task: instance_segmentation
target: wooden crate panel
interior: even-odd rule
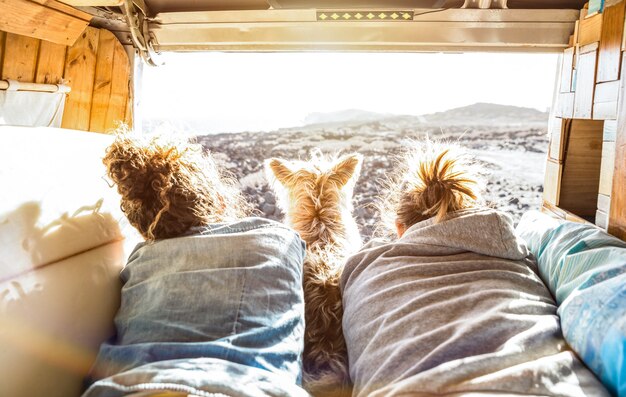
[[[580,54],[577,66],[575,96],[573,117],[579,119],[591,119],[592,115],[594,99],[597,52],[597,51],[596,50]]]
[[[596,204],[599,189],[602,154],[603,125],[602,121],[574,119],[569,130],[559,192],[559,207],[584,218],[593,218],[597,209]]]
[[[610,141],[614,142],[616,139],[617,123],[619,123],[615,120],[607,120],[604,122],[603,133],[603,141]]]
[[[74,43],[87,26],[91,18],[90,14],[83,13],[53,0],[48,0],[41,4],[37,2],[25,0],[0,0],[0,29],[4,31],[33,38],[45,40],[68,46]],[[68,12],[67,7],[75,11]]]
[[[602,82],[618,80],[620,78],[621,46],[623,37],[625,8],[625,2],[623,1],[618,4],[606,7],[602,15],[603,17],[601,37],[599,48],[598,63],[597,81]]]
[[[543,195],[543,200],[550,203],[554,205],[559,205],[559,192],[561,183],[562,165],[556,161],[548,160],[546,165],[544,186]]]
[[[613,175],[614,171],[613,169],[615,162],[615,142],[603,142],[602,153],[602,158],[600,174],[599,194],[610,196],[612,192]]]
[[[574,63],[575,48],[572,47],[565,50],[564,51],[562,59],[561,76],[560,88],[560,92],[571,92],[572,86],[572,78]]]
[[[596,42],[599,42],[601,39],[601,35],[603,23],[603,14],[597,14],[587,18],[583,18],[580,22],[579,26],[578,39],[578,44],[582,46]]]
[[[608,228],[609,221],[609,217],[607,213],[603,211],[597,210],[596,212],[595,223],[596,225],[604,230],[607,230]]]
[[[593,120],[613,120],[617,119],[617,115],[618,101],[610,102],[595,103],[593,110]]]
[[[555,115],[558,117],[571,119],[572,117],[573,119],[574,111],[575,93],[563,93],[559,94],[558,99],[557,105],[555,111]]]
[[[555,161],[559,162],[563,160],[564,154],[564,145],[567,139],[568,124],[570,123],[571,119],[564,119],[556,117],[551,120],[549,128],[550,140],[549,150],[548,154],[549,158]]]

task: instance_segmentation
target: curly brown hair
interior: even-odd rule
[[[103,159],[109,177],[117,186],[118,191],[122,197],[121,208],[131,224],[149,241],[177,237],[183,235],[193,227],[232,220],[248,215],[249,208],[232,178],[219,169],[209,153],[204,153],[201,145],[180,138],[160,136],[135,136],[124,128],[117,132],[115,141],[109,146]]]

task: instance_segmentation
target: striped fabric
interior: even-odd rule
[[[563,332],[567,341],[583,360],[613,393],[620,396],[626,396],[626,243],[608,234],[593,226],[568,222],[558,221],[538,212],[529,212],[522,219],[517,229],[518,234],[527,241],[529,249],[537,258],[540,274],[559,304],[558,313],[561,319]]]

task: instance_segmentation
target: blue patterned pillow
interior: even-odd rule
[[[525,214],[517,228],[518,235],[527,241],[529,249],[537,258],[540,274],[559,304],[558,313],[560,317],[564,336],[569,344],[612,392],[620,396],[626,396],[626,243],[602,231],[594,226],[555,220],[536,211]]]

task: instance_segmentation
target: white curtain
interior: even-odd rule
[[[47,127],[61,127],[63,113],[66,96],[66,92],[56,92],[54,93],[27,91],[0,90],[0,125],[26,126]]]

